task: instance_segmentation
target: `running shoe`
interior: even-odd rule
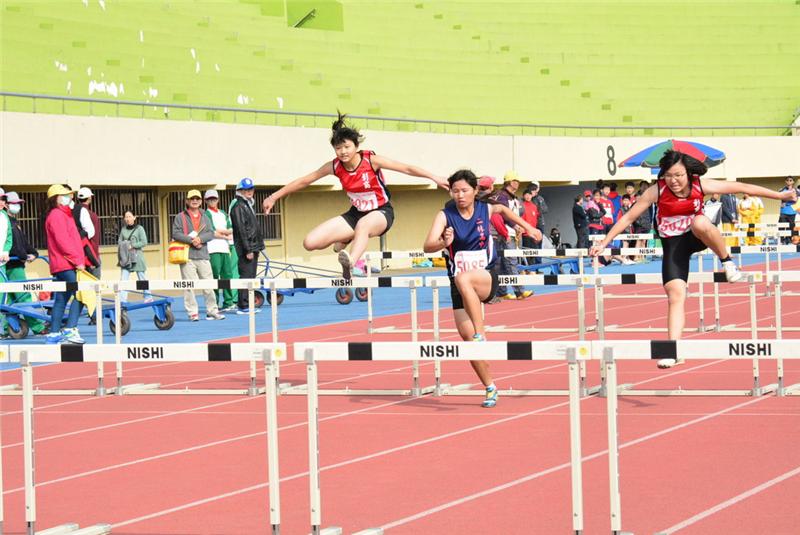
[[[222,314],[218,312],[215,312],[211,313],[207,313],[206,316],[206,320],[211,321],[220,320],[224,320],[226,317]]]
[[[247,315],[251,312],[249,308],[244,308],[242,309],[237,309],[236,313],[238,314],[236,315]],[[261,312],[261,309],[257,308],[253,308],[255,314],[256,312],[256,314]]]
[[[520,294],[516,296],[516,299],[520,300],[525,299],[533,295],[535,293],[531,290],[525,290]]]
[[[353,268],[352,260],[349,254],[346,250],[341,250],[338,254],[338,260],[342,267],[343,278],[348,279],[352,279],[352,266]]]
[[[79,332],[77,328],[73,327],[74,328],[68,328],[63,330],[63,342],[80,345],[84,344],[85,340],[81,337]]]
[[[485,342],[486,338],[484,334],[481,334],[477,333],[473,335],[472,340],[474,342]]]
[[[514,294],[508,293],[510,294],[507,294],[500,296],[500,299],[507,300],[516,300],[517,298],[518,297]]]
[[[498,396],[498,391],[497,387],[491,387],[487,388],[486,387],[485,398],[482,403],[482,407],[487,408],[491,408],[495,407],[497,402]]]
[[[49,333],[45,336],[45,340],[46,344],[57,344],[61,343],[64,338],[63,332],[58,331]]]
[[[740,280],[743,276],[742,272],[738,268],[735,263],[731,260],[722,262],[727,281],[732,283]]]
[[[191,322],[195,322],[199,321],[199,315],[195,313],[196,314],[191,314],[189,315],[189,319]]]
[[[658,368],[662,369],[666,369],[671,368],[678,365],[684,364],[685,360],[681,358],[679,359],[665,358],[663,359],[659,359],[657,364]]]

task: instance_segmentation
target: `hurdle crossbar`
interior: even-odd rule
[[[0,353],[3,362],[20,363],[22,372],[23,428],[25,495],[25,514],[27,534],[34,535],[37,517],[34,469],[34,450],[33,417],[34,413],[33,362],[137,362],[141,361],[208,362],[240,361],[263,362],[268,378],[266,391],[267,403],[267,447],[270,490],[270,521],[273,533],[279,533],[280,516],[277,426],[277,390],[274,386],[275,363],[286,358],[286,344],[254,344],[234,343],[230,344],[132,344],[104,345],[100,344],[47,346],[43,345],[9,345],[6,353]],[[85,529],[85,533],[104,533],[100,529],[104,524]]]
[[[782,315],[783,305],[783,300],[785,296],[795,297],[799,294],[788,292],[783,292],[783,282],[800,282],[800,271],[793,272],[782,272],[773,274],[773,278],[775,293],[774,295],[775,325],[776,338],[781,339],[783,332],[800,331],[800,327],[787,327],[783,325],[783,319]],[[776,394],[779,396],[800,395],[800,382],[787,386],[785,383],[783,358],[778,358],[777,363],[777,387]]]

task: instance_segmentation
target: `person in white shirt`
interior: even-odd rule
[[[207,243],[214,278],[218,280],[238,279],[237,258],[233,243],[233,232],[230,218],[227,213],[219,208],[219,194],[215,189],[206,190],[204,197],[207,207],[206,211],[213,224],[215,238]],[[222,294],[222,303],[220,307],[223,312],[235,311],[238,297],[238,290],[227,289],[223,290],[215,290],[216,299],[219,305],[220,294]]]

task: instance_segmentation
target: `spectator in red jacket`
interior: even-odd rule
[[[538,205],[533,201],[534,197],[534,192],[529,186],[523,193],[523,209],[522,218],[535,228],[539,228],[539,224],[540,214]],[[537,242],[525,232],[522,233],[522,247],[525,249],[530,249],[537,248]],[[528,258],[528,264],[532,264],[535,258]]]
[[[62,185],[53,185],[48,189],[45,228],[50,264],[50,271],[55,280],[71,283],[77,282],[77,270],[84,270],[87,262],[78,230],[74,220],[70,206],[74,192]],[[63,292],[55,292],[50,331],[46,338],[47,344],[64,343],[83,344],[84,340],[80,336],[77,327],[82,305],[77,299],[73,300],[65,326],[62,329],[62,320],[67,303],[75,294],[74,289]]]

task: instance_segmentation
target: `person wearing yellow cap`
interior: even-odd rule
[[[81,238],[74,220],[71,207],[73,191],[64,185],[56,184],[48,188],[45,223],[45,231],[48,249],[50,271],[55,280],[70,283],[77,282],[77,271],[84,271],[87,262]],[[77,325],[82,308],[80,301],[73,299],[66,322],[62,329],[62,321],[67,303],[75,294],[74,289],[63,292],[54,292],[54,301],[51,316],[50,332],[45,341],[50,344],[63,343],[83,344],[84,342],[78,331]]]
[[[214,239],[213,223],[205,211],[201,210],[202,198],[200,191],[196,189],[187,191],[186,202],[186,209],[177,215],[173,220],[171,236],[173,240],[189,245],[188,261],[180,266],[181,277],[185,280],[191,280],[214,279],[213,272],[211,266],[207,243]],[[204,294],[206,309],[206,320],[224,320],[225,316],[220,314],[213,289],[199,290]],[[194,322],[199,320],[198,306],[193,289],[184,290],[184,303],[190,321]]]

